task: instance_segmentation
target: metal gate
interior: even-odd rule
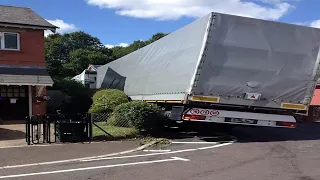
[[[77,142],[92,141],[92,125],[90,116],[86,114],[64,114],[58,113],[60,114],[48,115],[34,115],[30,117],[26,117],[26,143],[29,145],[34,144],[49,143],[54,143],[58,141],[63,142]]]

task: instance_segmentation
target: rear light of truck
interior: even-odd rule
[[[296,127],[296,123],[294,122],[279,122],[279,120],[276,124],[277,126],[290,127],[295,128]]]
[[[186,120],[205,120],[206,118],[206,116],[196,115],[185,114],[184,116],[183,114],[183,119]]]

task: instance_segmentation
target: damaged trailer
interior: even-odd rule
[[[132,100],[141,100],[159,105],[165,110],[168,119],[179,122],[196,121],[240,125],[279,127],[295,128],[296,124],[295,115],[306,115],[319,75],[319,60],[320,30],[315,28],[224,14],[218,13],[211,13],[147,46],[103,66],[98,69],[97,78],[97,88],[111,88],[123,90]]]

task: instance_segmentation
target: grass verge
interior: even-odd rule
[[[134,138],[139,136],[139,132],[137,129],[133,128],[118,127],[114,126],[110,126],[103,122],[96,123],[101,129],[99,129],[97,126],[93,125],[93,135],[94,139],[108,139],[106,140],[113,139],[125,139]],[[105,131],[100,130],[102,129]],[[105,133],[107,132],[108,134]]]
[[[149,143],[153,141],[157,141],[158,142],[149,148],[153,148],[158,147],[158,148],[165,147],[171,144],[171,140],[164,138],[159,138],[149,137],[145,137],[140,140],[142,140],[140,144],[141,145],[143,145]]]

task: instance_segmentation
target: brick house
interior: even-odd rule
[[[46,102],[43,100],[46,94],[46,87],[54,84],[46,69],[44,39],[44,31],[49,30],[55,33],[57,27],[51,24],[28,8],[20,7],[4,6],[0,5],[0,88],[0,119],[5,120],[23,120],[26,116],[34,114],[45,114],[46,110]]]

